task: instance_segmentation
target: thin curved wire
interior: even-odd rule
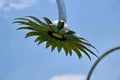
[[[119,46],[117,47],[116,47],[112,49],[110,49],[110,50],[106,52],[98,58],[98,59],[94,64],[90,70],[89,72],[86,80],[90,80],[92,74],[98,63],[102,60],[108,55],[113,52],[117,50],[120,50],[120,46]]]
[[[59,20],[61,20],[65,22],[67,21],[66,15],[66,11],[64,1],[62,0],[56,0],[58,6],[59,16]]]

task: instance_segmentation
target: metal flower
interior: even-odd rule
[[[97,56],[94,52],[89,49],[88,47],[91,47],[95,49],[95,47],[91,45],[88,41],[83,38],[79,37],[74,34],[77,34],[73,31],[69,29],[65,29],[65,22],[60,20],[58,22],[56,26],[50,19],[49,19],[45,17],[42,18],[46,21],[44,22],[43,22],[37,18],[32,16],[26,16],[28,17],[20,18],[16,18],[14,23],[17,23],[23,26],[19,28],[16,30],[26,29],[31,31],[26,34],[26,38],[29,37],[33,36],[37,36],[36,40],[34,41],[38,43],[38,45],[44,42],[46,42],[46,48],[50,47],[51,45],[51,49],[52,51],[57,47],[58,52],[60,52],[62,49],[63,48],[67,56],[68,54],[71,55],[72,55],[73,51],[74,51],[80,59],[82,56],[81,52],[82,53],[84,53],[90,60],[91,58],[89,53],[94,54],[92,55]]]

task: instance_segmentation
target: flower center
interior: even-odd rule
[[[54,38],[58,40],[63,41],[67,40],[64,36],[58,33],[50,31],[48,31],[48,35],[49,35]]]

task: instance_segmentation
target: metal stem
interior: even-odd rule
[[[90,78],[92,74],[98,63],[102,60],[108,55],[117,50],[120,50],[120,46],[118,47],[114,47],[116,48],[111,49],[99,57],[97,61],[96,59],[96,61],[92,67],[89,72],[86,80],[90,80]]]
[[[59,20],[61,20],[65,22],[66,22],[67,18],[66,20],[66,12],[65,5],[63,0],[56,0],[58,6],[59,16]]]

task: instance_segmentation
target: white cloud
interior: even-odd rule
[[[36,4],[37,2],[37,0],[21,0],[21,2],[17,3],[11,2],[9,5],[11,8],[20,9],[28,8]]]
[[[5,3],[4,0],[0,0],[0,10]]]
[[[16,2],[15,0],[0,0],[0,10],[5,11],[9,11],[13,9],[19,10],[28,8],[34,6],[38,3],[38,0],[20,0]]]
[[[66,75],[61,75],[52,77],[50,80],[85,80],[86,78],[86,76],[82,74],[64,74]]]

